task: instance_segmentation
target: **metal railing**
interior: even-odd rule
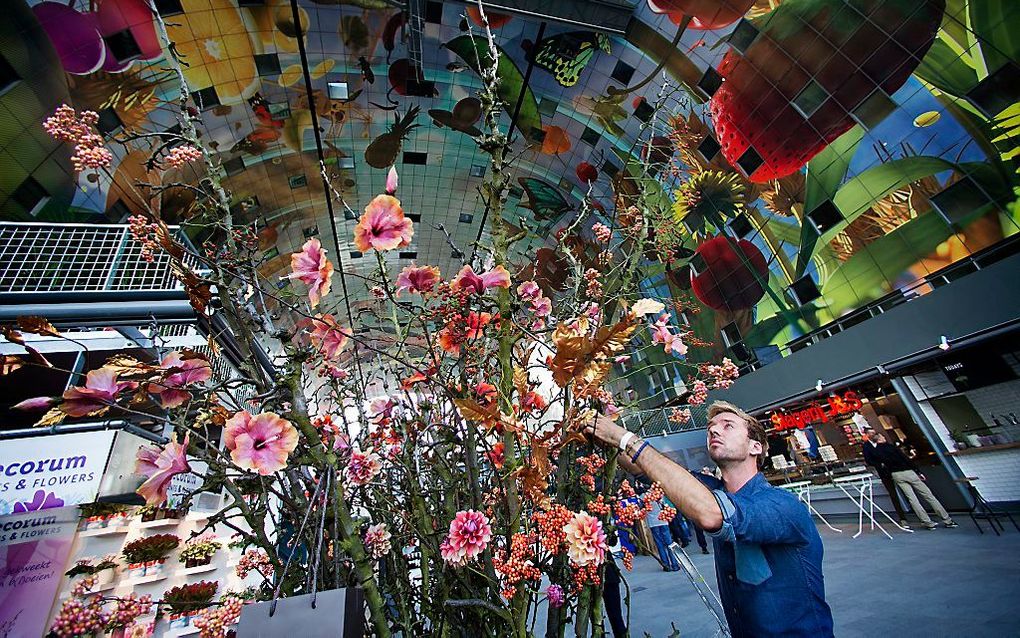
[[[65,224],[22,222],[0,222],[0,293],[106,292],[121,291],[158,291],[181,290],[182,286],[172,275],[169,256],[159,251],[149,261],[143,256],[141,244],[134,240],[127,225]],[[171,226],[174,236],[193,252],[193,247],[177,226]],[[195,266],[195,262],[186,257],[189,266]]]
[[[677,423],[670,420],[669,416],[674,408],[670,407],[652,409],[633,412],[626,412],[620,416],[620,424],[627,429],[636,433],[643,438],[662,436],[684,432],[705,429],[707,425],[707,404],[693,406],[678,406],[682,409],[686,407],[691,411],[691,419],[684,423]]]

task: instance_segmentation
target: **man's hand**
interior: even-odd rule
[[[606,445],[614,448],[618,447],[623,435],[628,431],[610,419],[600,414],[596,418],[593,422],[585,428],[587,434],[591,435],[598,441]]]

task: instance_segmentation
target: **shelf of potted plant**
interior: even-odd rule
[[[186,568],[185,573],[194,573],[186,570],[207,566],[211,563],[213,556],[222,548],[222,544],[213,534],[206,534],[188,540],[180,551],[179,558]]]
[[[162,605],[168,609],[166,615],[170,630],[177,635],[184,633],[193,626],[192,618],[210,604],[218,588],[218,583],[214,581],[199,581],[201,582],[176,586],[166,591],[163,596]]]
[[[81,520],[80,529],[83,535],[100,535],[107,530],[112,530],[106,533],[119,533],[121,529],[126,529],[126,523],[127,512],[124,506],[107,503],[86,503],[79,505]]]
[[[157,534],[151,536],[143,537],[130,542],[123,547],[122,552],[128,564],[129,572],[133,582],[149,582],[148,578],[162,573],[164,564],[171,551],[178,547],[180,540],[175,534]],[[146,577],[145,581],[139,580]]]

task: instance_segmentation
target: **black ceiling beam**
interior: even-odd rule
[[[539,20],[553,22],[606,33],[624,34],[635,9],[635,3],[628,0],[557,0],[553,2],[546,0],[486,0],[482,2],[484,9],[496,12],[516,14]],[[456,0],[462,4],[477,6],[477,0]]]
[[[305,34],[302,30],[299,9],[297,0],[290,0],[292,16],[296,30],[296,36],[312,123],[322,186],[333,239],[336,250],[336,258],[339,271],[343,295],[343,299],[350,327],[353,331],[355,325],[346,278],[344,274],[344,265],[342,251],[337,229],[337,221],[333,206],[333,198],[330,185],[325,171],[325,154],[320,131],[310,69],[304,39]],[[354,359],[358,379],[363,380],[364,376],[359,356],[355,355]]]

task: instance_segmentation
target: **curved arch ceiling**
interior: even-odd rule
[[[683,116],[704,136],[721,132],[723,149],[711,164],[729,171],[748,142],[764,156],[765,166],[742,180],[757,211],[755,245],[767,255],[772,283],[781,290],[806,273],[833,299],[833,317],[888,290],[906,273],[920,275],[1017,230],[1009,216],[952,244],[951,228],[901,232],[910,259],[868,255],[869,264],[852,260],[932,208],[926,200],[960,176],[967,162],[999,172],[994,185],[978,180],[994,200],[1014,184],[990,136],[972,138],[980,112],[964,93],[1017,59],[1009,29],[1020,25],[1017,4],[991,0],[909,2],[905,0],[640,0],[625,34],[601,33],[522,15],[491,15],[502,54],[503,128],[521,100],[512,152],[514,186],[529,178],[530,194],[515,188],[505,218],[531,226],[532,242],[542,242],[589,190],[577,171],[584,162],[598,170],[591,197],[611,210],[611,175],[652,136],[668,134],[667,117]],[[416,222],[412,246],[386,259],[439,265],[447,277],[461,265],[440,225],[460,249],[470,254],[484,218],[477,191],[487,159],[476,147],[478,73],[472,71],[469,34],[482,35],[467,6],[457,2],[422,2],[421,69],[427,84],[415,97],[409,58],[417,56],[401,10],[382,0],[298,0],[311,87],[305,81],[290,0],[161,0],[157,3],[184,62],[189,89],[202,104],[202,135],[230,173],[225,183],[236,201],[258,202],[244,214],[260,222],[267,277],[287,268],[287,256],[316,231],[334,254],[307,92],[313,93],[327,169],[352,211],[336,206],[340,258],[348,270],[369,270],[376,261],[353,253],[353,219],[372,196],[382,190],[389,161],[395,161],[401,177],[399,197]],[[176,121],[167,103],[180,89],[166,67],[145,0],[77,0],[73,4],[16,0],[10,11],[17,31],[4,34],[4,54],[17,76],[37,78],[33,95],[12,106],[9,94],[0,97],[10,117],[3,133],[5,161],[24,169],[1,183],[6,218],[26,218],[12,194],[29,173],[52,197],[40,218],[83,217],[134,206],[131,182],[140,177],[141,144],[131,154],[113,144],[117,159],[114,179],[72,175],[59,147],[36,130],[44,117],[68,97],[76,107],[113,113],[126,130],[164,131]],[[816,241],[806,237],[800,219],[831,196],[847,222]],[[981,71],[974,72],[972,58],[953,57],[951,44],[964,38],[967,23],[985,44]],[[172,220],[190,215],[188,197],[174,194],[162,202],[164,216]],[[390,128],[413,109],[421,109],[400,145]],[[779,311],[767,294],[753,319],[761,322]],[[544,196],[551,210],[537,216],[525,205]],[[330,83],[345,83],[350,99],[331,99]],[[814,156],[820,159],[804,184],[805,163]],[[31,136],[34,150],[10,151]],[[719,87],[723,94],[709,110],[706,100]],[[647,123],[650,103],[664,107]],[[968,21],[946,11],[972,11]],[[896,245],[881,250],[904,254]]]

